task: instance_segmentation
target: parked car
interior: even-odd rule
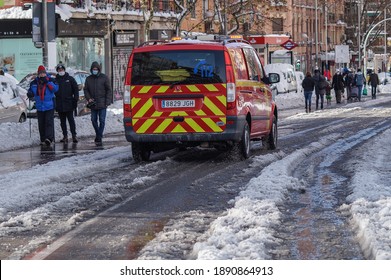
[[[26,121],[27,115],[27,91],[17,86],[14,80],[6,76],[0,75],[0,123],[9,122],[22,122]]]
[[[181,40],[167,43],[161,42],[147,43],[133,50],[129,59],[125,83],[124,106],[124,123],[126,140],[132,143],[132,153],[135,161],[148,160],[151,153],[175,147],[188,147],[201,145],[207,148],[215,148],[238,153],[243,158],[250,157],[250,140],[262,140],[267,149],[275,149],[277,145],[277,107],[272,97],[272,93],[269,84],[279,82],[279,75],[271,72],[268,77],[254,48],[245,41],[238,39],[219,38],[215,41]]]
[[[79,87],[79,99],[75,115],[84,115],[91,112],[86,106],[87,102],[84,97],[84,91],[83,89],[86,78],[90,75],[88,72],[81,70],[75,70],[67,67],[67,72],[73,77],[74,77]],[[36,78],[37,74],[36,72],[27,75],[19,82],[19,86],[27,90],[28,90],[31,82]],[[30,107],[28,111],[28,117],[36,117],[36,111],[34,102],[32,102]],[[53,78],[55,78],[57,73],[55,70],[47,70],[47,73]]]
[[[278,94],[283,93],[287,93],[292,92],[297,90],[297,85],[295,71],[293,65],[284,63],[271,63],[273,64],[268,64],[264,66],[266,73],[278,73],[280,77],[280,81],[276,85]]]

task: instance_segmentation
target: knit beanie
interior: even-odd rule
[[[38,74],[42,73],[46,73],[46,70],[44,66],[42,65],[41,64],[38,68],[38,72],[37,70]]]

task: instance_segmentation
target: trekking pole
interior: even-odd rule
[[[29,97],[29,109],[28,107],[29,115],[28,113],[29,117],[29,126],[30,140],[32,136],[31,127],[31,101]]]

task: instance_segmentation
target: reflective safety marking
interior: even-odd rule
[[[185,133],[186,131],[179,123],[172,131],[172,132],[177,133]]]
[[[144,116],[147,111],[153,106],[152,99],[148,99],[145,103],[137,112],[133,117],[135,118],[139,118]]]
[[[184,111],[174,111],[176,112],[171,112],[169,116],[175,117],[176,116],[188,116],[188,114]]]
[[[164,112],[155,111],[152,115],[152,117],[160,117],[163,113]]]
[[[196,111],[195,110],[196,115],[201,116],[205,116],[206,114],[204,111],[200,110]]]
[[[152,132],[157,133],[163,133],[164,130],[168,127],[171,122],[172,124],[172,120],[170,119],[166,119]]]
[[[185,86],[192,92],[200,92],[200,90],[197,86],[193,85],[187,85],[189,86]]]
[[[205,87],[208,91],[215,92],[219,91],[218,90],[213,84],[206,84]]]
[[[132,108],[134,108],[141,99],[142,98],[134,98],[136,97],[132,98],[131,103]]]
[[[169,86],[160,86],[156,91],[156,93],[165,93],[169,88]]]
[[[211,100],[207,97],[205,97],[204,102],[205,105],[212,111],[214,115],[219,116],[224,115],[224,114]]]
[[[225,107],[227,103],[226,100],[226,96],[225,95],[221,95],[216,97],[222,104],[223,106],[224,104],[224,108]]]
[[[212,119],[208,118],[202,118],[202,120],[213,130],[211,131],[217,132],[221,132],[222,130],[222,128],[217,125]]]
[[[143,124],[137,131],[137,133],[145,133],[150,126],[155,122],[155,119],[149,119],[147,120],[146,120]]]
[[[195,130],[195,132],[205,132],[205,130],[200,126],[192,119],[188,118],[186,118],[185,121],[187,124]]]
[[[138,93],[141,94],[148,93],[149,91],[152,87],[153,86],[145,86],[141,87]]]

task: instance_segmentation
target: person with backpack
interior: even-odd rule
[[[326,78],[322,75],[321,75],[319,70],[317,68],[314,73],[314,75],[313,79],[315,83],[316,104],[316,110],[318,110],[319,106],[319,99],[320,101],[320,108],[323,109],[324,100],[324,96],[326,93],[327,83]]]
[[[371,86],[372,99],[376,99],[376,95],[377,87],[378,86],[380,82],[379,83],[379,78],[376,72],[372,72],[370,75],[368,82]]]
[[[361,101],[361,99],[362,91],[365,80],[363,73],[362,74],[361,69],[358,69],[354,79],[355,81],[355,85],[357,86],[358,90],[358,100]]]

